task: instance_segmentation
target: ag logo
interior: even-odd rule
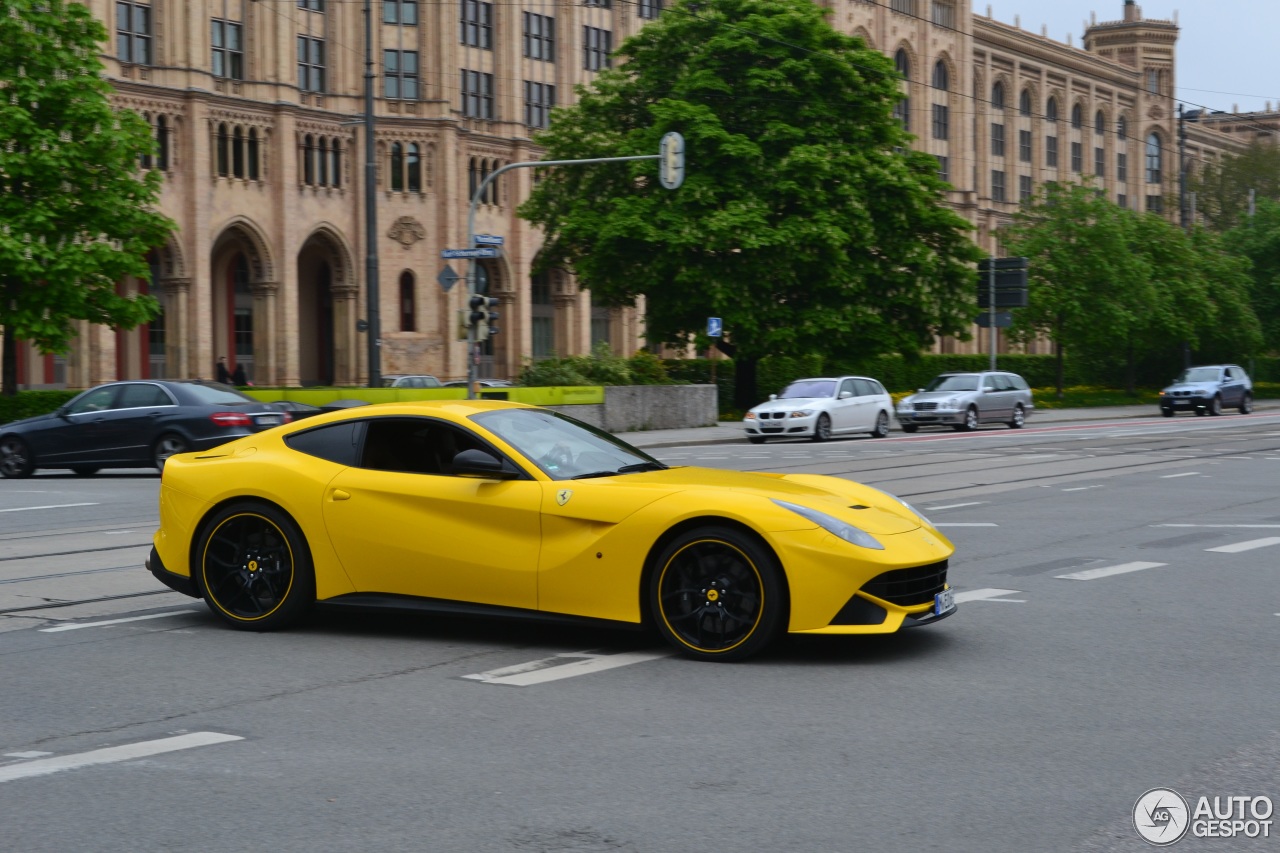
[[[568,502],[574,492],[569,489],[562,489],[557,492],[556,497],[557,502],[560,506],[564,506]]]
[[[1147,842],[1157,846],[1166,846],[1174,844],[1186,834],[1189,826],[1189,810],[1185,799],[1173,789],[1155,788],[1144,793],[1136,802],[1133,811],[1133,820],[1136,831]]]

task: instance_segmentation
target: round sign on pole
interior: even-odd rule
[[[661,185],[665,188],[673,190],[682,185],[684,174],[684,141],[682,135],[677,132],[668,132],[663,136],[660,144],[659,163],[659,176]]]

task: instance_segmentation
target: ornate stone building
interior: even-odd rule
[[[256,384],[361,384],[367,379],[363,106],[366,25],[360,0],[87,0],[113,39],[105,62],[121,103],[141,112],[155,128],[160,154],[141,166],[165,172],[161,208],[181,226],[170,244],[154,253],[151,289],[165,307],[159,321],[129,333],[85,325],[73,352],[64,359],[22,354],[19,379],[25,387],[83,386],[124,377],[210,377],[219,355],[245,367]],[[375,168],[381,372],[465,376],[467,346],[456,339],[456,312],[465,304],[465,288],[438,285],[442,249],[463,247],[470,196],[486,174],[505,164],[539,158],[531,137],[553,108],[610,62],[609,51],[662,11],[663,0],[524,0],[517,2],[381,0],[371,3],[376,125]],[[1081,48],[972,13],[969,0],[822,0],[835,26],[893,58],[905,81],[900,116],[954,188],[948,201],[975,225],[978,244],[997,253],[995,233],[1044,180],[1090,180],[1119,205],[1176,216],[1180,128],[1174,100],[1176,21],[1146,20],[1132,0],[1125,0],[1120,20],[1089,25]],[[502,331],[482,358],[482,374],[512,377],[528,357],[581,352],[602,339],[624,354],[642,345],[644,311],[596,309],[568,274],[531,276],[540,235],[514,213],[531,188],[532,170],[520,169],[499,178],[478,209],[477,231],[505,237],[502,257],[479,265],[480,287],[501,300]],[[1186,163],[1240,149],[1245,141],[1227,120],[1187,121]],[[986,340],[939,342],[943,351],[979,350]]]

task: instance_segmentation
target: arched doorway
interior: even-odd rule
[[[213,247],[209,318],[212,325],[211,350],[201,355],[191,371],[193,376],[214,378],[219,359],[225,358],[228,372],[243,368],[246,380],[258,384],[272,381],[269,354],[273,323],[254,299],[271,286],[270,262],[266,257],[265,244],[248,224],[234,224],[221,234]]]
[[[297,286],[298,324],[296,333],[299,382],[303,385],[344,385],[358,381],[358,371],[355,332],[357,290],[350,264],[350,255],[337,233],[326,227],[316,230],[304,243],[297,258]]]

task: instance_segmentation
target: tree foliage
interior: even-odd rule
[[[706,0],[675,5],[619,49],[620,69],[603,72],[573,107],[555,111],[550,128],[538,137],[552,160],[655,154],[662,134],[678,130],[685,138],[686,172],[682,188],[667,191],[656,181],[654,162],[548,168],[520,213],[546,230],[541,266],[570,266],[599,303],[614,305],[644,303],[649,340],[676,343],[697,342],[709,315],[724,319],[724,348],[739,364],[740,393],[754,394],[752,365],[766,354],[918,352],[938,335],[966,335],[973,316],[972,262],[979,254],[967,236],[968,224],[941,204],[944,190],[934,157],[914,151],[891,111],[901,97],[899,80],[889,59],[829,26],[824,9],[808,0]]]
[[[1251,262],[1250,281],[1250,302],[1261,322],[1265,350],[1273,354],[1280,353],[1280,203],[1263,199],[1258,202],[1255,216],[1245,221],[1224,236],[1225,244]]]
[[[16,338],[34,342],[43,352],[65,352],[75,334],[74,321],[83,320],[129,329],[156,316],[159,304],[149,296],[123,297],[115,292],[124,276],[148,276],[147,252],[163,244],[174,223],[154,211],[160,180],[159,172],[138,173],[139,157],[155,149],[149,126],[137,113],[113,107],[98,52],[108,33],[83,4],[63,0],[0,0],[0,323],[4,328],[4,393],[16,393]]]
[[[1248,217],[1250,190],[1254,191],[1255,199],[1280,202],[1280,147],[1255,139],[1242,154],[1225,156],[1219,161],[1210,161],[1188,181],[1188,190],[1196,194],[1197,212],[1203,215],[1210,228],[1219,231],[1224,231],[1239,225]]]

